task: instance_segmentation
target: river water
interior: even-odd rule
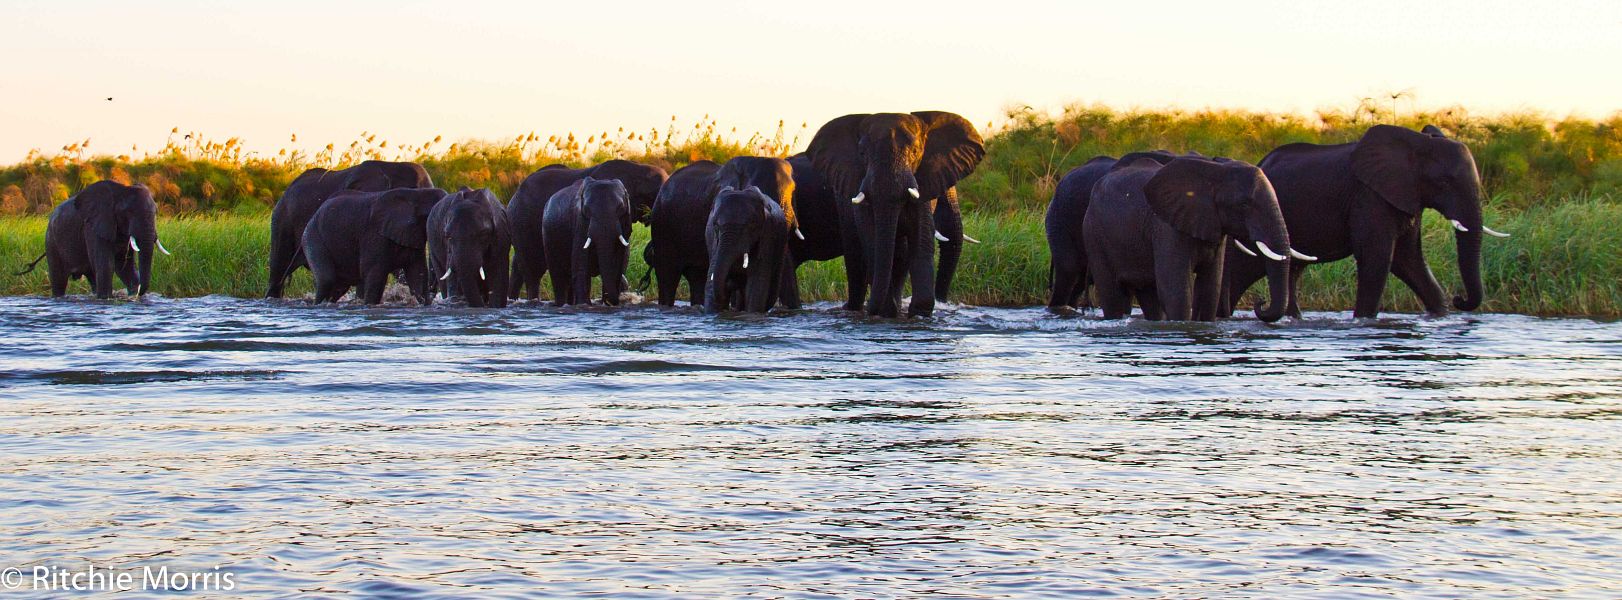
[[[927,323],[856,319],[829,306],[773,317],[705,317],[685,308],[561,309],[525,304],[505,311],[343,307],[214,297],[127,303],[4,297],[0,309],[0,566],[223,568],[235,574],[235,595],[353,592],[365,595],[721,595],[873,597],[935,593],[967,597],[1082,595],[1169,596],[1622,596],[1622,323],[1482,314],[1356,322],[1345,314],[1321,313],[1273,327],[1246,320],[1209,324],[1122,323],[1048,316],[1040,309],[947,308]]]

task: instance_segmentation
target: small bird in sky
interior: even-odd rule
[[[113,101],[113,97],[108,97],[107,96],[106,101]]]

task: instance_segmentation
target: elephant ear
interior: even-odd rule
[[[1179,158],[1170,162],[1160,169],[1145,185],[1144,194],[1152,212],[1180,232],[1205,242],[1213,243],[1221,241],[1221,226],[1216,201],[1217,186],[1227,174],[1227,169],[1219,164],[1205,159]]]
[[[936,199],[941,197],[960,180],[972,173],[985,154],[984,144],[980,135],[970,122],[957,114],[938,111],[920,111],[912,114],[922,121],[927,136],[923,156],[915,173],[921,192],[921,199]]]
[[[370,217],[371,221],[381,232],[384,237],[401,246],[412,248],[420,248],[426,245],[426,228],[417,217],[418,208],[409,195],[399,190],[382,193],[372,203]]]
[[[865,166],[862,162],[859,147],[862,124],[871,114],[850,114],[831,120],[819,129],[807,147],[814,168],[822,175],[829,186],[839,197],[848,198],[855,195],[865,174]]]
[[[86,228],[98,238],[107,241],[119,242],[118,223],[119,204],[105,184],[97,183],[85,188],[74,198],[75,206],[84,221]]]
[[[1374,191],[1392,206],[1409,215],[1418,214],[1422,208],[1419,192],[1419,176],[1414,144],[1419,139],[1428,139],[1427,135],[1399,127],[1387,125],[1376,125],[1368,130],[1358,143],[1352,154],[1352,166],[1355,177],[1366,186]]]

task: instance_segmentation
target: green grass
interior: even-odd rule
[[[1510,239],[1487,238],[1483,247],[1484,311],[1541,314],[1622,316],[1622,263],[1616,252],[1622,245],[1622,204],[1595,199],[1573,199],[1515,212],[1490,210],[1487,221],[1495,228],[1514,233]],[[160,218],[159,235],[174,255],[156,257],[153,290],[171,298],[214,294],[255,297],[263,295],[266,278],[269,224],[264,216],[216,215]],[[977,305],[1040,305],[1047,300],[1048,254],[1039,211],[1020,210],[1002,213],[971,212],[966,217],[967,232],[984,243],[966,247],[954,288],[954,301]],[[25,276],[10,275],[42,252],[45,217],[0,217],[0,295],[48,294],[44,266]],[[1350,310],[1355,289],[1351,260],[1310,268],[1302,286],[1302,304],[1309,310]],[[1460,290],[1450,227],[1436,214],[1426,213],[1425,246],[1433,271],[1449,292]],[[837,260],[801,266],[801,295],[812,300],[843,300],[845,287],[842,263]],[[1384,306],[1393,311],[1417,311],[1421,307],[1405,286],[1391,277]],[[646,227],[635,227],[628,277],[637,282],[646,269],[640,258],[648,233]],[[301,270],[292,283],[288,295],[296,297],[309,292],[309,274]],[[89,292],[82,279],[71,286],[70,293]],[[543,287],[543,297],[550,297],[549,287]]]

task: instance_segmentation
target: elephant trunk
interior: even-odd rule
[[[891,284],[893,277],[894,262],[896,249],[900,206],[875,207],[873,214],[873,250],[871,260],[872,265],[870,283],[872,294],[870,300],[869,313],[876,316],[889,317],[896,317],[899,290],[893,289]]]
[[[1481,254],[1482,232],[1479,223],[1467,232],[1455,231],[1458,265],[1465,293],[1463,296],[1454,296],[1453,303],[1455,308],[1464,311],[1473,311],[1479,307],[1484,298],[1481,274]]]
[[[481,284],[483,279],[481,275],[482,263],[476,253],[463,252],[461,253],[451,253],[447,261],[453,273],[452,278],[456,283],[457,290],[452,290],[460,294],[470,307],[484,307],[486,303]],[[488,272],[483,275],[488,278]]]
[[[1266,264],[1269,292],[1269,303],[1265,306],[1256,306],[1255,311],[1257,319],[1264,322],[1271,323],[1280,320],[1284,314],[1288,302],[1289,260],[1279,261],[1268,260]]]
[[[724,230],[717,233],[711,248],[704,301],[704,312],[711,314],[717,313],[727,308],[732,290],[727,289],[733,268],[740,260],[742,255],[747,249],[745,237],[742,232]]]
[[[618,306],[622,291],[622,278],[624,274],[628,249],[619,242],[623,235],[616,227],[608,227],[602,235],[593,235],[602,241],[596,247],[601,284],[602,298],[605,304]],[[582,295],[588,294],[587,290],[582,290]]]

